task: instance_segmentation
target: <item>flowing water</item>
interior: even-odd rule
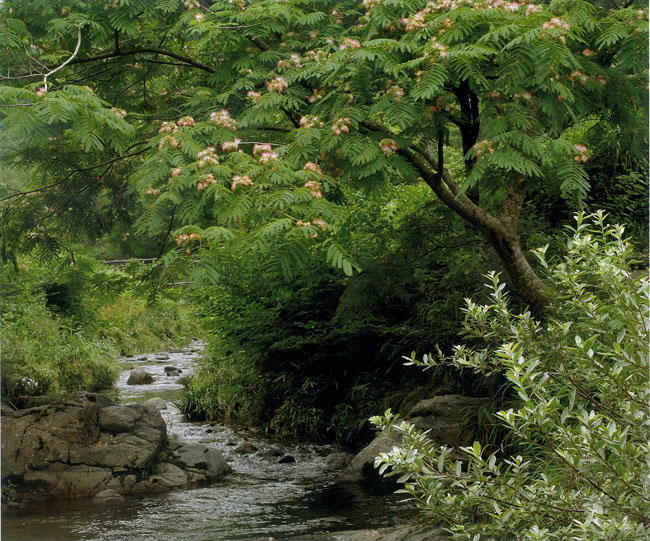
[[[236,431],[224,425],[186,422],[174,404],[181,396],[183,387],[176,376],[165,376],[164,366],[181,368],[183,376],[191,374],[202,347],[201,342],[194,342],[187,348],[172,353],[143,355],[124,360],[124,369],[116,385],[117,398],[123,403],[140,402],[156,397],[164,400],[166,407],[161,412],[167,423],[169,433],[218,448],[232,467],[234,472],[210,486],[147,496],[128,496],[122,503],[97,503],[87,500],[60,501],[6,514],[2,519],[2,541],[91,541],[150,541],[222,541],[271,536],[278,538],[339,530],[388,526],[398,516],[410,513],[409,508],[394,497],[367,494],[360,488],[339,486],[334,482],[339,472],[327,467],[325,456],[339,450],[333,446],[282,442],[271,440],[253,431]],[[130,369],[137,366],[143,367],[156,378],[152,384],[133,386],[126,384]],[[233,452],[236,446],[246,441],[259,450],[246,456]],[[294,457],[295,463],[277,463],[284,454]]]

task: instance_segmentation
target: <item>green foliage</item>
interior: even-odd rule
[[[193,264],[200,249],[247,245],[248,253],[266,257],[269,270],[289,281],[318,254],[349,277],[362,267],[334,238],[349,222],[344,193],[350,189],[379,190],[398,183],[416,183],[438,169],[426,150],[442,139],[445,166],[459,156],[465,166],[441,178],[451,193],[469,192],[485,211],[496,214],[510,186],[522,181],[530,193],[556,196],[571,210],[585,205],[592,182],[584,165],[598,149],[597,130],[616,129],[623,152],[616,162],[634,164],[625,174],[643,174],[638,162],[647,145],[647,9],[610,9],[582,0],[556,0],[539,4],[497,2],[490,0],[431,3],[408,0],[350,2],[346,0],[219,2],[125,0],[106,3],[65,0],[57,4],[11,0],[2,3],[1,39],[10,52],[0,64],[9,77],[0,89],[0,119],[6,144],[0,157],[4,162],[29,168],[34,180],[25,191],[7,196],[14,205],[1,211],[8,233],[2,238],[5,256],[39,247],[50,254],[64,244],[64,236],[80,224],[106,233],[108,223],[95,224],[95,216],[146,237],[166,241],[170,233],[178,242],[166,262],[176,269]],[[473,225],[476,220],[449,198],[444,202]],[[619,184],[626,193],[629,177],[618,176],[606,185]],[[78,35],[82,36],[76,57],[52,74],[75,50]],[[439,196],[446,192],[428,178],[428,184]]]
[[[542,249],[537,253],[554,288],[554,298],[542,323],[528,313],[516,313],[510,307],[504,285],[495,274],[489,274],[490,304],[467,303],[465,333],[481,343],[475,347],[457,346],[451,358],[426,356],[420,361],[414,355],[410,362],[427,368],[442,362],[473,369],[484,374],[504,374],[516,396],[515,404],[496,415],[518,444],[518,453],[489,452],[478,441],[464,449],[468,463],[449,460],[449,448],[439,448],[407,422],[393,426],[402,436],[402,444],[377,458],[376,464],[383,473],[389,468],[426,514],[443,524],[458,539],[522,539],[633,540],[645,538],[647,523],[647,487],[642,473],[649,452],[645,422],[648,417],[648,279],[633,279],[629,272],[631,245],[623,239],[623,227],[605,225],[605,214],[577,215],[577,225],[567,243],[566,255],[556,263],[548,263]],[[388,428],[394,420],[389,411],[383,418],[374,418],[376,424]]]
[[[110,387],[119,373],[116,357],[124,354],[161,349],[171,345],[186,343],[194,333],[189,307],[181,302],[163,298],[152,304],[124,290],[127,275],[86,258],[78,257],[73,265],[64,260],[59,268],[41,266],[31,261],[21,261],[18,273],[4,265],[0,282],[3,293],[0,299],[0,355],[2,363],[2,394],[15,398],[23,395],[68,392],[80,390],[98,391]]]
[[[339,235],[333,240],[363,264],[363,272],[350,278],[338,275],[319,257],[289,283],[279,279],[265,263],[227,250],[215,250],[210,267],[219,269],[217,273],[205,274],[195,296],[211,347],[200,372],[190,381],[188,392],[182,402],[182,410],[192,418],[217,418],[240,424],[262,424],[274,433],[304,437],[335,439],[352,445],[371,437],[366,418],[390,396],[389,403],[399,407],[411,386],[427,385],[463,393],[480,388],[481,382],[468,373],[461,375],[443,369],[432,375],[433,384],[399,364],[400,353],[415,342],[425,350],[437,340],[452,344],[459,324],[458,310],[466,296],[476,294],[481,284],[476,279],[491,263],[473,235],[444,234],[438,224],[453,222],[451,214],[431,201],[428,192],[417,186],[395,188],[390,197],[365,197],[349,194],[354,203],[348,235]]]

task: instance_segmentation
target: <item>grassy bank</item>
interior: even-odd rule
[[[46,269],[34,263],[23,264],[19,272],[5,268],[1,276],[0,319],[0,358],[2,369],[2,394],[12,396],[67,392],[81,390],[97,391],[111,386],[119,371],[116,360],[119,355],[163,349],[188,343],[192,335],[192,308],[174,292],[150,302],[124,287],[128,280],[119,271],[104,268],[93,262],[85,262],[82,268]]]

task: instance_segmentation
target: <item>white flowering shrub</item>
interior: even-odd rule
[[[395,475],[426,515],[443,524],[455,539],[580,540],[638,540],[650,538],[650,495],[648,489],[648,415],[650,394],[648,354],[648,279],[633,279],[628,268],[632,249],[623,237],[623,227],[606,225],[604,214],[578,215],[562,262],[549,265],[542,250],[536,251],[554,293],[542,322],[529,313],[517,314],[510,309],[505,287],[496,274],[488,275],[492,303],[482,306],[467,300],[465,329],[470,337],[482,340],[480,349],[457,345],[451,357],[427,355],[421,361],[412,357],[409,362],[426,368],[442,363],[472,368],[481,373],[503,373],[514,392],[516,406],[496,414],[517,443],[517,457],[503,449],[489,455],[478,442],[464,449],[468,461],[449,461],[450,449],[438,446],[407,422],[397,423],[390,412],[372,419],[375,424],[401,433],[401,444],[375,460],[380,472]]]

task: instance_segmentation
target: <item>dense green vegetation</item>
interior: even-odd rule
[[[647,280],[632,279],[629,272],[633,253],[621,226],[606,226],[603,213],[588,217],[579,215],[564,258],[549,266],[542,249],[537,253],[556,291],[544,324],[529,314],[512,311],[504,283],[494,274],[489,275],[490,304],[467,303],[465,329],[467,336],[480,340],[478,347],[458,346],[451,357],[427,355],[421,361],[413,354],[412,363],[428,368],[440,363],[472,368],[485,374],[503,373],[519,398],[512,406],[496,413],[511,433],[508,451],[483,449],[479,441],[466,449],[470,463],[447,460],[451,449],[437,447],[407,422],[393,428],[404,435],[401,448],[381,455],[376,462],[400,475],[406,489],[429,516],[444,523],[461,539],[502,538],[590,541],[596,539],[636,540],[646,537],[647,485],[639,473],[649,452],[645,422],[649,417],[647,367],[649,290]],[[390,430],[396,419],[389,411],[385,417],[374,421]]]
[[[648,9],[636,0],[506,2],[499,0],[127,0],[100,2],[77,0],[4,0],[0,5],[0,43],[7,52],[0,60],[0,255],[2,259],[3,391],[12,394],[103,387],[115,377],[111,360],[117,353],[151,349],[200,333],[208,342],[207,352],[180,405],[188,417],[262,426],[270,433],[361,445],[373,436],[368,417],[388,408],[404,412],[419,399],[444,392],[493,397],[497,403],[524,412],[530,399],[543,422],[555,423],[556,410],[536,409],[544,400],[565,399],[566,381],[550,385],[543,395],[532,395],[496,349],[487,349],[478,364],[456,353],[453,363],[429,363],[425,373],[404,365],[402,355],[415,350],[414,360],[437,347],[447,356],[464,332],[466,298],[475,317],[488,302],[486,326],[505,324],[496,346],[519,342],[544,366],[551,366],[573,346],[558,334],[562,325],[581,326],[613,348],[614,328],[589,327],[579,308],[591,301],[627,329],[619,356],[634,346],[632,307],[610,303],[632,295],[625,272],[647,268],[648,160]],[[457,508],[445,521],[448,526],[475,522],[496,529],[512,519],[512,536],[535,527],[529,514],[509,508],[488,509],[471,498],[496,496],[480,449],[454,482],[467,494],[442,503]],[[565,231],[576,212],[601,210],[626,229],[630,244],[617,256],[622,240],[606,237],[587,243],[588,254],[565,253]],[[541,482],[521,467],[516,475],[541,496],[557,483],[559,498],[571,499],[590,475],[571,477],[549,456],[518,443],[535,468],[548,466],[554,475]],[[445,511],[425,503],[431,495],[448,489],[447,481],[429,476],[433,450],[427,448],[410,473],[417,482],[409,490],[433,516]],[[483,288],[486,274],[498,271],[510,291],[508,303]],[[150,267],[117,269],[100,264],[98,259],[153,258]],[[634,501],[601,504],[614,523],[630,515]],[[584,398],[597,405],[616,398],[593,382]],[[592,359],[576,356],[571,367],[607,383],[607,363],[597,375],[585,370]],[[579,535],[564,528],[573,515],[559,515],[550,536]],[[629,448],[603,451],[621,455],[621,470],[638,463]],[[524,339],[516,335],[523,321],[547,329]],[[488,332],[480,327],[467,346],[479,347]],[[530,436],[515,422],[508,425],[518,436]],[[545,245],[545,261],[531,254]],[[584,506],[596,501],[585,487]],[[601,292],[614,269],[618,279]],[[550,340],[559,350],[541,351]],[[407,471],[394,457],[386,462]],[[589,526],[587,534],[608,538]]]
[[[194,331],[190,306],[179,300],[179,296],[160,298],[151,304],[126,288],[133,276],[79,255],[74,262],[62,257],[44,265],[32,260],[21,261],[18,270],[5,267],[0,282],[2,293],[0,300],[0,336],[2,368],[2,392],[15,400],[24,395],[67,392],[81,390],[97,391],[111,387],[118,373],[117,356],[152,351],[189,342]]]

